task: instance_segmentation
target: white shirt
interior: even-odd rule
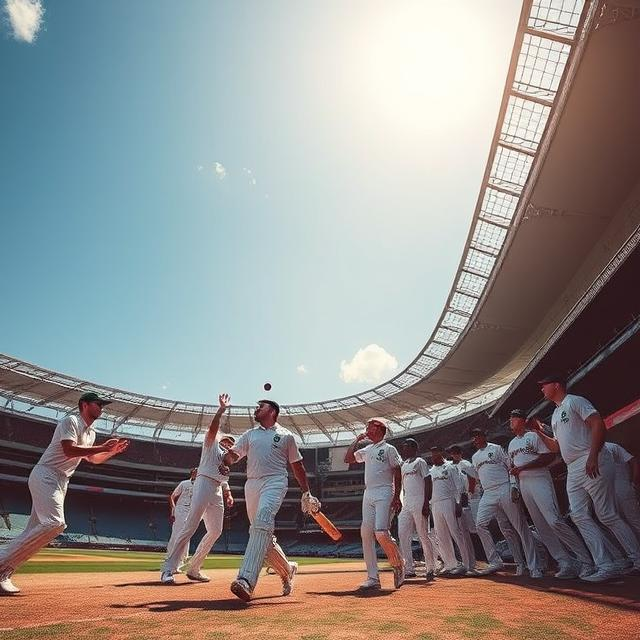
[[[589,454],[591,446],[591,429],[585,422],[586,418],[598,412],[588,400],[580,396],[567,394],[561,403],[555,409],[552,416],[551,425],[554,435],[558,441],[561,455],[564,461],[568,465],[578,459]]]
[[[412,462],[404,461],[401,468],[402,476],[402,489],[401,499],[403,504],[407,502],[423,504],[425,495],[425,479],[429,474],[429,469],[425,460],[420,457],[416,457]]]
[[[225,483],[228,477],[220,473],[219,467],[222,462],[223,457],[226,452],[219,444],[221,438],[219,433],[213,442],[208,442],[206,437],[202,447],[200,462],[199,461],[197,475],[206,476],[221,483]]]
[[[231,450],[238,454],[240,458],[247,456],[247,479],[256,479],[271,476],[288,476],[287,464],[302,460],[302,456],[292,434],[277,423],[271,428],[267,429],[259,425],[241,435]]]
[[[485,492],[511,483],[515,484],[515,479],[511,478],[509,472],[510,464],[509,459],[506,453],[502,447],[493,443],[488,443],[485,447],[476,451],[472,457],[472,461]]]
[[[67,477],[71,477],[83,458],[79,457],[70,458],[65,455],[61,444],[62,440],[69,440],[78,446],[92,446],[95,440],[96,434],[92,427],[88,427],[80,415],[74,414],[66,417],[59,421],[53,434],[51,442],[40,458],[38,464],[54,469]]]
[[[512,439],[508,446],[508,453],[513,465],[519,467],[526,465],[539,457],[539,455],[551,452],[536,432],[526,432],[521,436],[517,436]],[[545,477],[550,473],[546,466],[525,470],[521,472],[520,477]]]
[[[365,489],[371,489],[382,487],[393,487],[394,483],[394,469],[402,466],[402,459],[396,448],[383,440],[378,443],[369,445],[361,449],[357,450],[354,454],[356,461],[360,463],[365,462]]]
[[[182,481],[177,485],[172,494],[176,508],[182,508],[186,509],[190,508],[193,491],[193,485],[192,480],[188,479]]]
[[[615,488],[617,493],[621,490],[626,490],[631,482],[631,478],[630,469],[628,463],[634,456],[621,446],[615,443],[607,442],[603,446],[611,453],[615,466]]]
[[[459,503],[461,490],[463,481],[456,466],[446,460],[442,465],[433,465],[429,470],[432,480],[432,502],[437,502],[445,500],[453,500]]]
[[[458,470],[462,483],[462,492],[469,494],[469,498],[479,498],[482,492],[481,485],[474,467],[472,463],[466,459],[462,459],[457,463],[453,463]],[[469,490],[469,477],[476,479],[476,481],[473,494]]]

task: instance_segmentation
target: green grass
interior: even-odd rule
[[[152,571],[156,572],[160,569],[165,554],[158,552],[120,551],[73,549],[46,549],[19,568],[18,573],[30,574],[49,573],[104,573],[134,571]],[[242,557],[234,555],[211,555],[204,562],[204,569],[234,569],[240,566]],[[305,558],[290,558],[296,561],[302,566],[307,565],[347,562],[350,560],[331,558]],[[92,558],[85,560],[68,560],[64,559],[75,555],[82,555]],[[43,559],[42,554],[59,557],[61,561]],[[103,558],[110,558],[104,562]]]

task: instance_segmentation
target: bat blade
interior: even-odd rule
[[[342,538],[342,534],[328,518],[320,511],[312,512],[311,515],[323,531],[333,540],[337,542]]]

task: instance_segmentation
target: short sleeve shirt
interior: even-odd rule
[[[624,447],[615,443],[607,442],[604,443],[604,447],[612,456],[615,467],[615,483],[616,487],[622,487],[628,485],[631,480],[630,470],[628,464],[629,461],[633,459],[633,455],[627,451]]]
[[[74,414],[67,416],[58,422],[50,443],[37,464],[53,469],[70,478],[83,458],[77,457],[70,458],[65,455],[61,444],[62,440],[68,440],[79,446],[92,446],[95,441],[96,433],[92,427],[88,427],[80,415]]]
[[[220,473],[219,468],[226,451],[219,445],[220,438],[219,434],[212,442],[205,439],[202,448],[200,461],[198,467],[198,475],[206,476],[221,483],[226,481],[227,477]]]
[[[475,452],[472,458],[472,462],[485,492],[511,483],[509,472],[510,464],[508,456],[502,447],[493,443],[488,443],[485,447]]]
[[[404,461],[401,468],[402,476],[402,487],[403,489],[401,497],[403,502],[406,500],[417,501],[424,501],[425,491],[425,485],[424,480],[429,474],[429,469],[425,459],[418,457],[411,462]]]
[[[380,441],[382,442],[371,444],[357,451],[353,454],[357,462],[365,464],[365,489],[372,489],[380,487],[393,487],[394,481],[394,470],[402,465],[402,459],[396,448],[392,445],[384,441]]]
[[[587,399],[577,395],[567,394],[561,403],[555,409],[552,416],[551,425],[553,433],[559,444],[561,456],[566,464],[570,464],[576,460],[590,453],[591,443],[591,429],[586,423],[586,418],[598,412]]]
[[[516,436],[510,442],[508,448],[508,453],[513,465],[519,467],[529,463],[536,459],[542,454],[551,452],[536,432],[526,432],[520,437]],[[520,477],[531,477],[546,476],[549,472],[546,467],[536,467],[538,468],[529,469],[522,471]]]
[[[459,501],[462,483],[459,472],[456,466],[449,462],[439,465],[433,465],[430,470],[430,474],[432,479],[432,502],[437,502],[445,500],[452,500]]]
[[[174,490],[172,496],[175,502],[176,508],[190,508],[193,491],[193,484],[189,478],[180,482]]]
[[[277,424],[273,427],[268,429],[259,425],[241,435],[231,450],[241,457],[247,457],[247,479],[257,479],[269,476],[287,476],[288,472],[287,465],[291,463],[301,461],[302,457],[294,438],[290,432]]]
[[[473,465],[469,460],[462,459],[455,465],[459,472],[462,484],[462,492],[469,493],[470,496],[479,496],[481,492],[480,484],[478,476]],[[469,478],[475,478],[476,482],[473,494],[470,493],[469,488]]]

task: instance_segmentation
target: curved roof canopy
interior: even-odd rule
[[[623,244],[640,214],[620,210],[638,182],[640,95],[634,80],[640,72],[640,23],[634,9],[613,14],[594,0],[525,0],[522,11],[497,124],[464,252],[450,293],[436,328],[411,364],[393,379],[359,394],[315,403],[282,406],[279,423],[295,432],[306,445],[339,444],[374,416],[386,416],[394,433],[425,428],[477,407],[496,397],[518,375]],[[0,355],[0,393],[8,404],[18,402],[65,412],[74,408],[82,391],[92,389],[114,401],[104,409],[108,429],[114,432],[128,432],[147,437],[196,441],[217,407],[142,395],[84,381]],[[253,406],[231,406],[223,429],[237,433],[252,425]]]

